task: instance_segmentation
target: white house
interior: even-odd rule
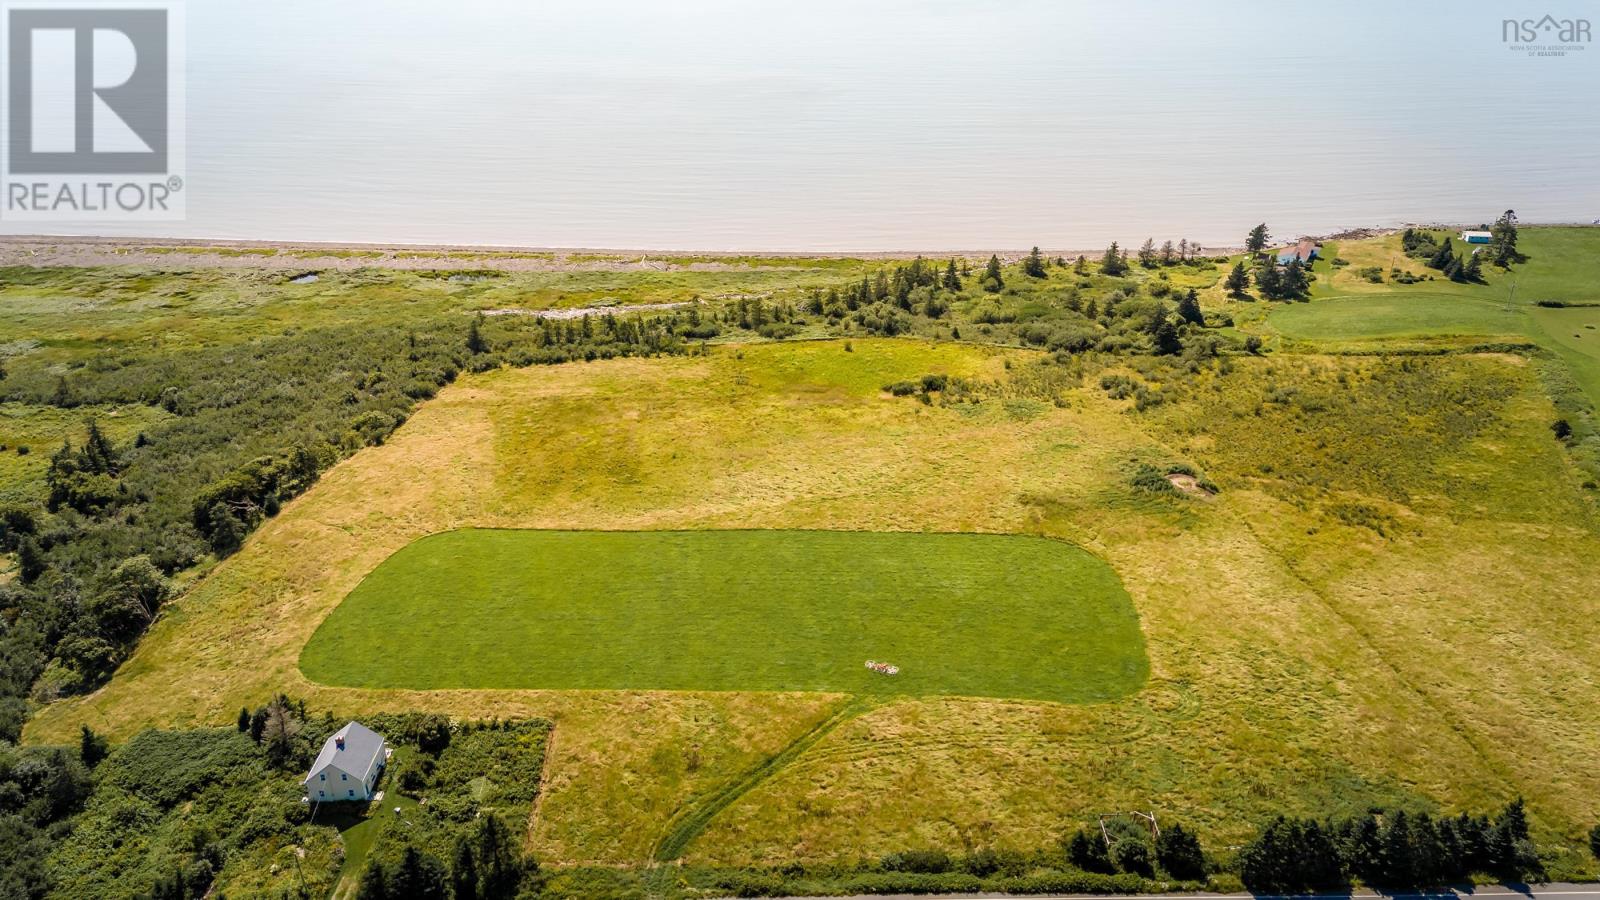
[[[363,801],[370,799],[373,788],[386,762],[387,750],[384,739],[378,734],[352,720],[326,741],[303,782],[307,798],[313,802]]]
[[[1488,231],[1474,230],[1465,230],[1461,232],[1460,239],[1465,242],[1471,244],[1488,244],[1492,242],[1492,233]]]

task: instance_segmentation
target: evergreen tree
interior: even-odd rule
[[[1443,273],[1445,277],[1454,282],[1465,282],[1464,276],[1465,268],[1460,257],[1452,256],[1443,268]]]
[[[1204,325],[1204,317],[1198,301],[1197,290],[1190,288],[1179,300],[1177,304],[1177,311],[1179,318],[1185,322],[1196,325]]]
[[[1235,264],[1225,282],[1225,286],[1229,294],[1237,298],[1246,296],[1249,281],[1249,277],[1242,260]]]
[[[120,469],[117,452],[109,439],[99,427],[96,421],[92,419],[87,423],[86,443],[78,455],[79,468],[88,473],[116,476]]]
[[[246,733],[250,730],[251,715],[249,709],[241,707],[237,721],[237,730],[241,733]]]
[[[1074,262],[1073,267],[1074,273],[1080,276],[1084,276],[1089,275],[1088,264],[1085,256],[1080,254]]]
[[[1593,856],[1600,860],[1600,825],[1596,825],[1589,833],[1588,838],[1589,847]]]
[[[479,900],[511,900],[517,892],[523,868],[522,859],[505,823],[497,816],[490,814],[480,818],[473,839],[475,856],[480,877],[478,889]]]
[[[1028,255],[1024,259],[1022,268],[1025,275],[1034,278],[1044,278],[1048,276],[1039,246],[1034,246]]]
[[[454,896],[453,900],[478,900],[479,875],[471,845],[467,838],[462,837],[457,840],[451,870],[451,879]]]
[[[1466,262],[1461,271],[1461,279],[1466,282],[1473,283],[1479,283],[1483,281],[1481,257],[1479,253],[1474,252],[1468,256]]]
[[[1517,218],[1514,210],[1506,210],[1496,221],[1491,229],[1491,251],[1494,256],[1494,264],[1507,269],[1513,262],[1520,262],[1523,258],[1517,248],[1518,235],[1516,226]]]
[[[1270,240],[1270,235],[1266,224],[1262,223],[1252,229],[1248,234],[1245,246],[1247,251],[1253,254],[1262,252]]]
[[[1153,338],[1154,349],[1157,355],[1174,355],[1183,351],[1176,327],[1171,321],[1163,318],[1154,333]]]
[[[19,578],[24,585],[35,583],[45,571],[48,566],[45,556],[36,540],[31,536],[24,536],[18,544],[18,558]]]
[[[1157,255],[1154,244],[1153,239],[1148,238],[1138,251],[1138,256],[1139,264],[1144,268],[1154,268],[1157,264]]]
[[[1091,835],[1080,828],[1068,842],[1067,851],[1068,861],[1074,866],[1086,872],[1108,874],[1114,873],[1115,869],[1103,841],[1099,835]]]
[[[381,860],[372,859],[368,863],[358,884],[356,895],[356,900],[392,900],[388,888],[388,874],[385,866]]]
[[[1438,270],[1445,270],[1455,258],[1453,246],[1451,238],[1447,237],[1427,262],[1428,267]]]
[[[1177,256],[1175,251],[1173,242],[1167,239],[1162,245],[1160,253],[1160,262],[1162,266],[1172,266],[1177,260]]]
[[[450,886],[443,864],[434,857],[408,845],[402,852],[401,857],[386,880],[388,896],[410,900],[450,900]]]
[[[1101,264],[1101,272],[1108,276],[1121,276],[1127,272],[1127,266],[1125,258],[1122,254],[1117,243],[1114,240],[1104,253]]]
[[[959,292],[962,288],[962,284],[958,273],[955,259],[951,258],[949,261],[944,273],[942,286],[945,290],[953,292]]]
[[[1198,880],[1205,877],[1205,864],[1202,848],[1197,838],[1179,824],[1175,824],[1161,832],[1155,843],[1156,858],[1161,869],[1174,878],[1185,880]]]
[[[92,769],[108,755],[108,744],[105,738],[98,735],[85,724],[80,726],[80,758],[86,767]]]
[[[474,355],[478,355],[488,352],[490,346],[481,331],[482,316],[475,316],[470,323],[466,344],[468,351]]]
[[[1273,262],[1267,261],[1257,268],[1256,275],[1256,284],[1263,298],[1271,300],[1281,299],[1283,292],[1280,270]]]
[[[1292,259],[1284,268],[1280,282],[1280,290],[1282,299],[1291,299],[1305,296],[1309,291],[1309,283],[1304,266],[1299,259]]]
[[[1002,290],[1004,286],[1001,265],[997,255],[991,255],[991,259],[987,263],[981,283],[984,290],[991,293],[997,293]]]

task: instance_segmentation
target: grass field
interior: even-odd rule
[[[703,356],[602,361],[462,376],[385,441],[337,466],[168,607],[108,686],[43,708],[28,726],[29,741],[76,741],[80,723],[122,739],[149,725],[221,724],[280,690],[347,715],[418,709],[471,718],[550,717],[547,781],[527,842],[545,864],[758,863],[855,858],[918,846],[1043,848],[1103,809],[1150,809],[1197,826],[1209,847],[1237,846],[1275,813],[1336,816],[1382,806],[1435,812],[1488,809],[1525,795],[1542,845],[1567,853],[1565,873],[1594,873],[1582,838],[1600,816],[1600,532],[1591,477],[1550,427],[1573,400],[1551,386],[1600,391],[1595,310],[1535,308],[1534,299],[1582,300],[1594,282],[1593,229],[1527,229],[1516,307],[1504,312],[1504,275],[1483,286],[1365,284],[1350,270],[1394,257],[1393,238],[1341,242],[1312,301],[1295,305],[1228,301],[1205,288],[1206,313],[1233,315],[1240,331],[1268,336],[1267,353],[1196,362],[1086,352],[1046,371],[1040,353],[943,341],[869,338],[713,347]],[[452,650],[423,668],[464,680],[439,691],[391,673],[385,686],[354,686],[423,634],[478,640],[451,620],[479,593],[413,579],[379,593],[387,564],[461,529],[651,532],[962,533],[1020,546],[1081,547],[1117,575],[1137,616],[1150,675],[1095,703],[1060,703],[1002,689],[858,697],[848,683],[801,691],[696,689],[619,683],[629,672],[616,660],[586,659],[585,683],[466,686],[503,670],[491,653],[466,670]],[[403,316],[392,286],[321,285],[316,299],[262,301],[272,317]],[[882,386],[936,372],[986,385],[971,404],[890,396]],[[1221,489],[1206,498],[1140,488],[1139,467],[1191,466]],[[431,554],[484,580],[520,578],[502,554],[479,549],[486,566],[464,552]],[[1114,399],[1101,384],[1111,374],[1139,382],[1152,402]],[[110,332],[145,339],[145,324],[115,307]],[[1549,352],[1481,352],[1469,348],[1505,337]],[[64,335],[72,324],[42,304],[25,310]],[[880,651],[857,646],[845,661],[852,671]],[[949,562],[926,553],[906,555],[932,572]],[[200,333],[249,324],[202,317]],[[808,568],[811,581],[838,584],[841,572]],[[345,628],[337,660],[314,659]]]
[[[1192,373],[1175,364],[1099,362],[1156,386],[1168,400],[1142,413],[1106,395],[1093,368],[1052,402],[1028,399],[1034,354],[946,343],[863,339],[719,349],[707,357],[609,361],[466,377],[419,410],[390,440],[337,467],[168,610],[106,689],[44,708],[30,725],[30,740],[71,739],[81,721],[118,736],[152,723],[229,722],[239,707],[281,689],[347,714],[413,708],[474,717],[548,716],[556,722],[548,784],[528,841],[546,863],[640,864],[669,851],[692,863],[827,859],[918,845],[1043,847],[1094,809],[1159,807],[1198,825],[1211,843],[1237,842],[1277,811],[1330,814],[1395,803],[1423,809],[1484,808],[1524,793],[1545,835],[1575,842],[1600,811],[1600,764],[1587,749],[1600,739],[1600,707],[1584,702],[1600,683],[1600,575],[1590,563],[1600,548],[1583,489],[1547,426],[1553,412],[1534,369],[1521,356],[1478,354],[1405,359],[1276,354]],[[842,693],[333,687],[304,676],[298,662],[319,628],[383,561],[429,535],[466,527],[583,530],[817,529],[1043,535],[1086,548],[1120,576],[1143,628],[1150,679],[1130,695],[1086,705],[949,697],[888,697],[862,708]],[[931,371],[1012,386],[979,403],[943,407],[885,395],[880,385]],[[1222,489],[1210,500],[1141,491],[1129,481],[1137,463],[1195,465]]]
[[[351,687],[803,691],[896,695],[962,695],[1069,702],[1106,701],[1137,691],[1149,674],[1136,619],[1128,596],[1104,562],[1074,547],[1042,538],[983,535],[802,531],[576,532],[463,530],[426,537],[388,558],[328,617],[301,655],[301,669],[314,681]],[[865,659],[890,660],[902,670],[892,678],[866,670]]]

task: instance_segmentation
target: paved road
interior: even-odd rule
[[[1367,891],[1335,892],[1313,895],[1326,900],[1337,898],[1383,898],[1387,900],[1488,900],[1493,897],[1502,900],[1584,900],[1588,898],[1600,898],[1600,884],[1547,884],[1545,885],[1464,887],[1448,890],[1390,893]],[[1281,900],[1274,895],[1202,893],[1196,894],[1112,895],[1013,895],[990,893],[931,895],[884,895],[835,898],[831,900],[1013,900],[1134,900]],[[1305,894],[1293,900],[1306,900]]]

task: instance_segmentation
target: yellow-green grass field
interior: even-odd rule
[[[466,717],[552,717],[547,784],[527,834],[545,864],[643,865],[654,859],[739,863],[852,858],[920,845],[1042,847],[1098,810],[1145,808],[1196,825],[1210,846],[1238,844],[1271,814],[1336,814],[1381,805],[1482,810],[1524,794],[1547,847],[1575,846],[1600,813],[1600,536],[1577,469],[1548,427],[1556,411],[1525,356],[1481,352],[1410,358],[1277,353],[1188,370],[1182,363],[1094,356],[1074,363],[1082,377],[1062,385],[1038,377],[1033,353],[918,340],[858,340],[716,348],[707,356],[569,364],[465,376],[423,407],[387,441],[336,467],[164,612],[129,662],[97,693],[47,706],[29,725],[28,740],[74,740],[81,722],[119,738],[146,726],[231,722],[238,709],[281,690],[342,714],[418,709]],[[1034,535],[1078,546],[1107,564],[1126,588],[1143,631],[1150,676],[1136,692],[1095,703],[942,696],[854,698],[853,692],[602,689],[336,687],[305,676],[299,666],[320,627],[383,562],[425,536],[465,528],[633,531],[755,529]],[[890,397],[880,386],[932,372],[991,383],[983,402],[954,404]],[[1139,466],[1182,463],[1218,484],[1215,497],[1140,490],[1132,479]],[[1166,399],[1139,412],[1098,387],[1109,371],[1144,380]],[[370,631],[375,646],[409,626],[397,619]]]
[[[1351,263],[1339,268],[1319,262],[1319,280],[1310,303],[1272,304],[1267,320],[1272,329],[1287,337],[1324,346],[1357,347],[1387,344],[1454,344],[1499,340],[1532,342],[1560,358],[1593,404],[1600,404],[1600,338],[1588,327],[1600,321],[1600,230],[1591,227],[1525,228],[1519,246],[1528,259],[1506,272],[1485,265],[1485,284],[1454,284],[1403,253],[1399,235],[1335,244],[1326,249]],[[1387,273],[1394,267],[1434,279],[1411,285],[1392,284]],[[1374,285],[1357,274],[1367,266],[1381,267],[1385,281]],[[1569,304],[1565,309],[1540,306],[1540,302]]]
[[[312,681],[353,687],[781,691],[815,691],[894,696],[950,695],[1079,702],[1114,700],[1140,688],[1149,671],[1129,597],[1104,562],[1072,546],[1040,538],[1003,535],[744,530],[591,532],[466,529],[425,537],[385,560],[325,621],[301,655],[301,669]],[[866,660],[890,661],[901,670],[892,676],[868,670]]]

